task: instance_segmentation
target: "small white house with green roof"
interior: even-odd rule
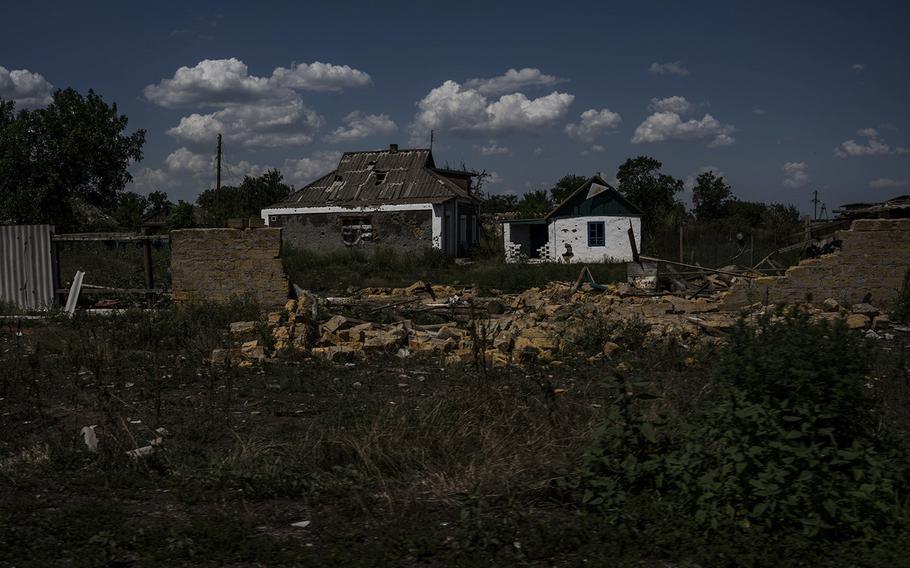
[[[628,262],[633,260],[633,253],[628,234],[629,227],[633,229],[637,246],[640,250],[642,212],[599,176],[595,174],[543,218],[510,220],[503,223],[506,262],[567,262],[571,263]]]

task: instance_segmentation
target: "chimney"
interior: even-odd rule
[[[392,154],[397,153],[398,151],[398,144],[390,144],[389,147],[389,153]]]

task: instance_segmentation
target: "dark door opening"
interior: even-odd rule
[[[535,224],[529,225],[530,235],[530,245],[529,258],[540,258],[539,249],[548,242],[548,232],[546,224]]]

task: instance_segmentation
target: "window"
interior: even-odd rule
[[[349,246],[353,246],[369,242],[373,240],[373,229],[370,217],[346,217],[341,219],[341,230],[343,242]]]
[[[377,170],[374,172],[375,180],[375,185],[379,185],[383,183],[385,181],[387,173],[386,171]]]
[[[588,222],[588,247],[600,247],[605,246],[605,222]]]

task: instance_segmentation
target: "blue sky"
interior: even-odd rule
[[[191,198],[213,183],[212,155],[217,131],[224,134],[228,181],[275,166],[297,187],[331,169],[341,151],[380,148],[397,141],[402,147],[427,146],[429,129],[434,130],[436,161],[496,172],[489,191],[520,193],[550,184],[566,173],[612,175],[627,156],[650,155],[664,162],[664,172],[686,180],[709,168],[723,173],[741,199],[790,202],[808,212],[810,192],[816,188],[830,209],[845,202],[879,200],[910,191],[910,2],[769,2],[632,3],[404,2],[152,3],[22,3],[6,8],[0,43],[0,97],[17,99],[23,107],[41,105],[52,88],[94,89],[130,117],[130,126],[148,130],[144,160],[133,168],[136,190],[162,189],[175,198]]]

